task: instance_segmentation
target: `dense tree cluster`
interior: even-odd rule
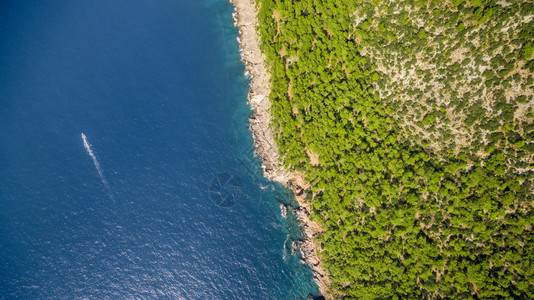
[[[434,38],[446,24],[430,24],[432,19],[414,16],[414,12],[436,16],[453,14],[457,23],[447,25],[459,33],[486,23],[505,7],[504,1],[470,0],[438,1],[258,0],[262,44],[272,75],[271,103],[278,146],[288,167],[305,173],[312,187],[307,193],[313,208],[313,218],[321,223],[326,230],[318,239],[324,264],[330,274],[332,292],[350,298],[411,298],[429,297],[484,298],[513,297],[534,298],[533,171],[532,160],[522,160],[522,171],[508,166],[511,158],[534,150],[534,117],[530,110],[519,123],[513,120],[515,102],[532,105],[532,97],[508,99],[494,104],[503,115],[500,119],[484,113],[485,107],[479,103],[462,104],[462,100],[425,106],[420,117],[420,128],[439,131],[435,123],[448,118],[450,110],[465,110],[465,125],[481,124],[490,133],[486,136],[492,143],[484,156],[473,155],[471,151],[437,151],[418,139],[420,133],[416,130],[407,135],[404,115],[411,114],[417,95],[406,92],[406,99],[395,98],[386,93],[388,76],[378,66],[377,56],[371,56],[372,49],[384,41],[399,41],[396,45],[407,58],[439,49],[428,49],[422,41]],[[505,62],[496,61],[488,70],[496,74],[485,79],[484,86],[505,86],[499,73],[504,66],[508,75],[519,67],[531,73],[521,84],[532,84],[532,12],[531,8],[524,18],[530,18],[526,26],[509,30],[528,32],[502,60],[514,59],[520,63],[511,67]],[[435,72],[453,72],[470,62],[445,65]],[[402,24],[411,24],[409,30],[396,31]],[[416,70],[424,81],[427,70]],[[406,82],[406,86],[416,86],[419,82]],[[532,8],[531,0],[521,4]]]
[[[483,160],[498,148],[505,156],[505,168],[522,173],[534,159],[534,149],[522,143],[529,138],[529,127],[532,122],[531,111],[534,105],[534,61],[527,59],[534,30],[532,17],[534,9],[533,3],[519,1],[501,2],[497,5],[494,1],[462,2],[427,2],[423,5],[407,1],[382,1],[376,9],[356,11],[362,21],[354,25],[355,30],[366,30],[370,32],[367,38],[358,42],[373,65],[377,65],[374,87],[381,97],[381,102],[393,108],[395,121],[399,126],[401,135],[405,140],[431,150],[445,159],[449,155],[463,153]]]

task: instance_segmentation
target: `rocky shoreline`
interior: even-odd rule
[[[310,220],[310,205],[304,201],[305,191],[309,188],[309,184],[304,180],[302,174],[288,171],[281,165],[281,158],[270,127],[272,119],[270,112],[271,104],[269,100],[270,88],[270,75],[265,65],[265,58],[260,48],[259,37],[256,30],[257,20],[254,0],[229,0],[235,6],[234,21],[239,30],[239,38],[241,58],[245,65],[245,74],[251,77],[251,81],[248,100],[254,112],[249,119],[251,132],[254,138],[254,145],[261,160],[264,176],[271,180],[279,182],[293,191],[299,207],[293,210],[301,226],[305,240],[297,243],[302,255],[304,262],[310,265],[314,275],[314,279],[317,284],[322,295],[329,299],[327,292],[328,279],[318,255],[318,250],[313,238],[322,231],[320,225]]]

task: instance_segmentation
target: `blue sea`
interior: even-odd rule
[[[238,33],[232,19],[233,6],[224,0],[148,0],[70,1],[45,0],[35,1],[5,0],[0,5],[0,299],[304,299],[317,293],[310,268],[300,262],[299,252],[292,254],[291,239],[298,238],[298,225],[280,216],[279,202],[292,203],[286,190],[262,177],[259,159],[254,157],[247,119],[252,112],[246,101],[249,80],[244,77],[236,40]]]

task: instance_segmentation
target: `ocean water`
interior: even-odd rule
[[[317,292],[309,267],[300,263],[298,252],[293,256],[290,237],[298,235],[298,226],[280,216],[279,203],[291,200],[281,187],[262,178],[259,160],[253,156],[252,139],[247,129],[247,117],[252,113],[246,102],[248,83],[239,58],[236,29],[231,16],[233,7],[224,0],[185,0],[35,1],[5,0],[0,5],[0,299],[303,299]]]

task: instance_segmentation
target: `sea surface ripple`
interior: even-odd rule
[[[303,299],[317,291],[309,267],[300,263],[298,254],[292,255],[287,236],[298,236],[298,225],[281,217],[278,202],[290,201],[279,186],[262,178],[259,161],[253,156],[252,139],[247,129],[247,119],[251,111],[245,102],[248,86],[238,54],[237,33],[231,17],[233,7],[224,0],[191,0],[31,1],[7,1],[0,3],[0,196],[0,299]],[[230,174],[239,180],[239,184],[221,189],[221,193],[235,193],[236,200],[225,207],[210,198],[210,185],[221,174]],[[87,148],[80,134],[86,135]]]

